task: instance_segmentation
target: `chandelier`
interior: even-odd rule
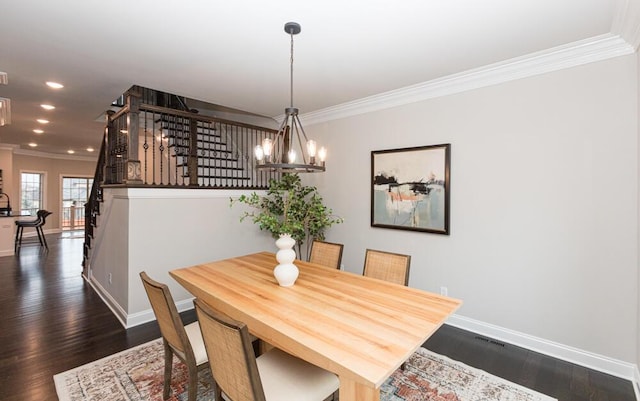
[[[293,36],[301,32],[301,26],[294,22],[287,22],[284,27],[285,32],[289,34],[291,39],[290,78],[290,107],[285,108],[285,117],[274,138],[264,138],[261,145],[256,146],[255,155],[257,162],[256,169],[294,173],[304,172],[308,173],[325,171],[326,148],[322,147],[318,148],[317,143],[313,140],[308,139],[300,122],[298,114],[298,108],[293,107],[293,49],[294,43]]]

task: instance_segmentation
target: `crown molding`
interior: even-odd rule
[[[19,149],[19,145],[15,144],[4,143],[0,143],[0,150],[8,150],[13,152],[11,153],[15,152],[16,149]]]
[[[44,158],[56,159],[65,160],[78,161],[97,162],[98,157],[82,156],[68,155],[49,153],[22,149],[18,147],[13,149],[13,153],[19,155],[30,156]]]
[[[306,126],[399,106],[515,80],[634,53],[635,49],[619,35],[605,34],[497,63],[440,78],[330,107],[301,115]]]
[[[638,50],[640,43],[640,0],[620,0],[616,9],[612,24],[611,31],[614,34],[618,35],[631,45],[634,50]]]

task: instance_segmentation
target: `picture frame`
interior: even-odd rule
[[[433,233],[438,234],[449,235],[450,179],[450,162],[451,144],[445,144],[371,151],[371,226],[375,227]]]

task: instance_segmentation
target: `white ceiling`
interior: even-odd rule
[[[10,0],[3,3],[0,12],[0,71],[8,73],[8,85],[0,85],[0,97],[11,98],[12,124],[0,127],[0,143],[17,145],[26,150],[28,141],[38,142],[37,151],[62,154],[72,147],[78,155],[87,155],[86,146],[99,147],[103,124],[96,121],[113,100],[134,84],[268,116],[279,116],[289,102],[289,37],[283,30],[284,22],[295,21],[302,25],[302,34],[295,36],[294,103],[303,114],[395,90],[560,47],[571,48],[600,38],[620,38],[636,49],[638,0],[338,0],[309,1],[277,0],[208,1],[204,0],[112,0],[108,2],[93,0]],[[40,116],[51,120],[40,136],[32,133]],[[60,81],[66,87],[56,92],[43,85],[46,80]],[[57,106],[56,110],[47,113],[38,106],[47,101]]]

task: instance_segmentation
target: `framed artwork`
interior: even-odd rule
[[[373,151],[371,151],[371,227],[377,227],[425,232],[449,235],[450,165],[450,144],[442,144],[429,146]]]

